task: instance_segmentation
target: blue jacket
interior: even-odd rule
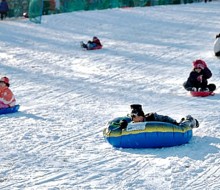
[[[9,9],[8,5],[6,1],[2,1],[0,5],[0,12],[5,12],[9,11]]]

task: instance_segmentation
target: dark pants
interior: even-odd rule
[[[209,84],[205,86],[187,86],[186,83],[187,82],[184,82],[183,87],[188,91],[192,91],[192,88],[195,87],[198,91],[198,88],[201,88],[201,90],[205,90],[206,88],[210,89],[208,90],[212,92],[215,90],[216,90],[216,85],[211,83],[212,84]]]
[[[0,12],[1,16],[1,20],[3,20],[3,17],[4,19],[7,15],[7,12]]]

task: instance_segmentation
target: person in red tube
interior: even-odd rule
[[[89,50],[101,49],[102,47],[102,45],[99,39],[95,36],[94,36],[92,41],[88,41],[86,45],[84,42],[81,42],[81,47],[86,49]]]
[[[11,107],[15,106],[16,102],[15,96],[14,95],[10,89],[9,88],[10,84],[9,82],[9,78],[7,77],[2,77],[0,80],[0,109],[5,108]]]
[[[183,87],[188,91],[208,91],[212,92],[216,89],[216,85],[214,84],[208,84],[208,78],[209,80],[212,76],[212,73],[210,69],[208,67],[205,61],[204,61],[200,59],[193,61],[193,69],[190,73],[188,78],[186,82],[184,82]]]

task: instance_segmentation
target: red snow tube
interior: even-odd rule
[[[212,95],[213,97],[214,93],[215,92],[211,92],[207,91],[209,92],[201,91],[190,91],[190,94],[195,97],[204,97]]]

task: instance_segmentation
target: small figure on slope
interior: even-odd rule
[[[9,83],[9,79],[6,77],[2,77],[0,80],[0,109],[5,108],[11,107],[15,106],[16,102],[14,95],[10,89],[9,88],[10,84]]]
[[[212,77],[212,73],[205,62],[205,61],[198,59],[200,60],[195,60],[193,63],[193,70],[191,71],[189,76],[186,82],[183,83],[183,87],[188,91],[201,91],[212,92],[216,89],[216,85],[214,84],[208,84],[208,79]]]
[[[89,50],[101,49],[102,47],[102,45],[99,39],[95,36],[94,36],[92,41],[88,41],[86,45],[84,42],[81,42],[81,47],[86,49]]]
[[[2,20],[7,17],[7,14],[9,10],[8,3],[7,4],[6,0],[2,0],[2,2],[0,4],[0,8],[1,20]]]
[[[132,122],[136,123],[137,122],[155,121],[165,122],[180,126],[189,126],[192,128],[198,128],[199,126],[199,122],[190,115],[188,115],[184,118],[182,118],[180,122],[178,122],[174,119],[168,116],[160,115],[154,112],[146,114],[145,115],[142,109],[142,105],[138,104],[132,104],[131,106],[130,104],[131,110],[132,110],[130,115],[131,115]],[[121,128],[126,128],[128,124],[126,120],[122,120],[120,123]]]
[[[217,36],[216,34],[216,39],[214,43],[214,50],[215,56],[220,56],[220,32]]]

